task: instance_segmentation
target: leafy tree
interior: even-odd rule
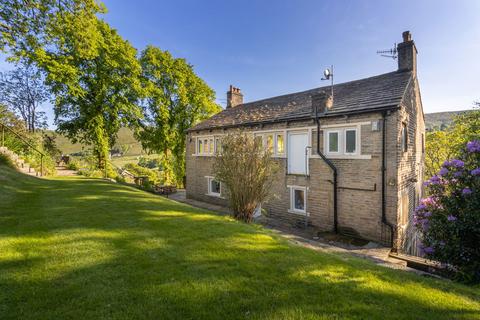
[[[440,261],[446,264],[448,268],[455,272],[457,277],[465,281],[480,282],[480,176],[480,140],[474,140],[467,143],[460,159],[446,160],[437,174],[426,182],[431,195],[427,198],[421,200],[421,204],[415,209],[414,222],[421,234],[423,243],[421,248],[427,257]]]
[[[0,51],[7,52],[13,57],[17,59],[23,58],[32,61],[36,61],[37,55],[49,50],[63,51],[68,46],[84,58],[95,56],[98,45],[96,39],[98,35],[95,25],[97,14],[105,13],[106,9],[99,1],[91,0],[2,0],[0,8]],[[61,59],[66,61],[70,58],[66,56]],[[68,37],[69,41],[62,41]]]
[[[451,133],[451,131],[441,131],[437,131],[427,132],[426,138],[425,157],[425,173],[426,177],[430,177],[434,175],[439,171],[444,160],[453,158],[457,151],[451,146],[453,138],[458,138],[458,136]]]
[[[136,58],[136,50],[104,22],[96,16],[105,12],[105,7],[95,0],[4,0],[0,9],[0,29],[3,41],[0,45],[0,50],[10,53],[11,59],[26,61],[36,64],[46,75],[46,81],[55,97],[55,119],[59,131],[75,142],[79,141],[93,145],[98,167],[104,166],[109,147],[114,143],[119,126],[134,122],[133,119],[141,117],[141,112],[135,103],[141,88],[139,83],[140,67]]]
[[[426,144],[425,171],[426,177],[430,177],[436,174],[441,167],[444,160],[460,156],[464,149],[465,144],[469,141],[480,139],[480,109],[474,109],[474,110],[460,114],[454,118],[452,125],[445,130],[428,132],[426,136]],[[476,101],[475,105],[479,107],[480,103]]]
[[[221,141],[222,146],[221,153],[216,155],[213,166],[216,180],[221,182],[227,188],[228,198],[235,218],[247,222],[251,222],[255,211],[257,207],[271,196],[271,191],[275,173],[278,169],[278,165],[267,150],[263,148],[262,143],[251,135],[244,133],[226,135]]]
[[[97,158],[98,167],[103,168],[109,149],[114,145],[118,130],[123,126],[136,123],[142,115],[137,103],[141,91],[140,78],[141,69],[136,56],[136,50],[104,22],[96,19],[95,23],[101,37],[101,44],[98,48],[98,54],[88,59],[83,58],[73,51],[66,67],[74,70],[75,77],[66,81],[64,77],[60,75],[65,65],[57,69],[56,63],[51,64],[52,59],[46,61],[45,66],[50,72],[47,80],[56,96],[55,105],[55,119],[58,131],[64,134],[74,142],[79,141],[93,146],[94,154]],[[64,54],[61,52],[51,52],[49,56],[58,56]]]
[[[185,59],[175,58],[168,52],[153,46],[148,46],[141,54],[140,60],[142,68],[142,77],[145,96],[143,107],[145,117],[141,123],[141,130],[136,133],[145,149],[151,152],[162,153],[164,161],[163,165],[165,183],[173,183],[182,184],[185,168],[185,143],[186,133],[189,128],[199,121],[207,118],[221,109],[214,101],[215,93],[206,83],[195,74],[193,68]]]
[[[31,65],[27,64],[19,64],[16,69],[9,72],[0,73],[0,101],[10,109],[20,116],[23,120],[27,129],[31,132],[35,132],[36,128],[44,128],[47,126],[45,113],[38,110],[39,106],[48,99],[49,93],[44,85],[43,78],[39,71]]]
[[[5,106],[0,103],[0,122],[4,124],[9,127],[15,131],[20,133],[24,133],[26,132],[26,128],[24,122],[19,119],[15,114],[15,113],[10,110]]]

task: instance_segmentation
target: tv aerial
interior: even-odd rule
[[[390,58],[394,59],[397,59],[398,55],[397,48],[397,46],[395,42],[393,48],[386,50],[380,50],[375,53],[382,55],[380,56]]]

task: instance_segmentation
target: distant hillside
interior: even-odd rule
[[[463,110],[461,111],[438,112],[434,113],[426,113],[425,116],[425,120],[426,128],[427,130],[436,129],[442,129],[442,130],[449,126],[452,122],[454,116],[467,112],[469,112],[469,110]]]
[[[134,137],[133,133],[130,129],[126,128],[121,128],[118,135],[116,146],[123,148],[126,152],[125,155],[139,155],[144,153],[142,150],[141,144]],[[61,150],[63,154],[70,154],[80,152],[89,149],[89,146],[81,144],[73,144],[65,137],[61,135],[55,133],[56,137],[57,147]]]

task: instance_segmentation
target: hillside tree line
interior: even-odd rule
[[[0,50],[18,68],[13,72],[20,73],[27,66],[39,85],[38,98],[35,105],[28,105],[25,119],[19,103],[0,102],[22,115],[31,131],[43,126],[43,114],[37,111],[38,105],[50,99],[54,107],[55,123],[58,131],[66,136],[73,142],[81,142],[92,146],[98,169],[107,166],[107,157],[116,141],[118,130],[122,127],[132,128],[146,151],[162,154],[165,182],[179,184],[183,181],[185,161],[185,144],[186,130],[196,123],[219,111],[220,107],[215,102],[215,93],[194,71],[193,67],[184,59],[173,57],[169,52],[154,46],[148,46],[140,53],[101,18],[107,8],[100,2],[93,0],[3,0],[0,9]],[[12,84],[11,73],[2,77],[0,89]],[[14,99],[26,100],[20,96]]]

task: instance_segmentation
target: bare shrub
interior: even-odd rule
[[[274,176],[278,169],[278,165],[269,152],[265,150],[261,142],[250,134],[241,132],[236,134],[230,134],[221,139],[221,147],[217,152],[214,163],[214,169],[215,179],[223,184],[227,190],[227,195],[233,212],[234,218],[248,223],[252,221],[255,210],[259,204],[265,201],[272,195],[271,193]]]

